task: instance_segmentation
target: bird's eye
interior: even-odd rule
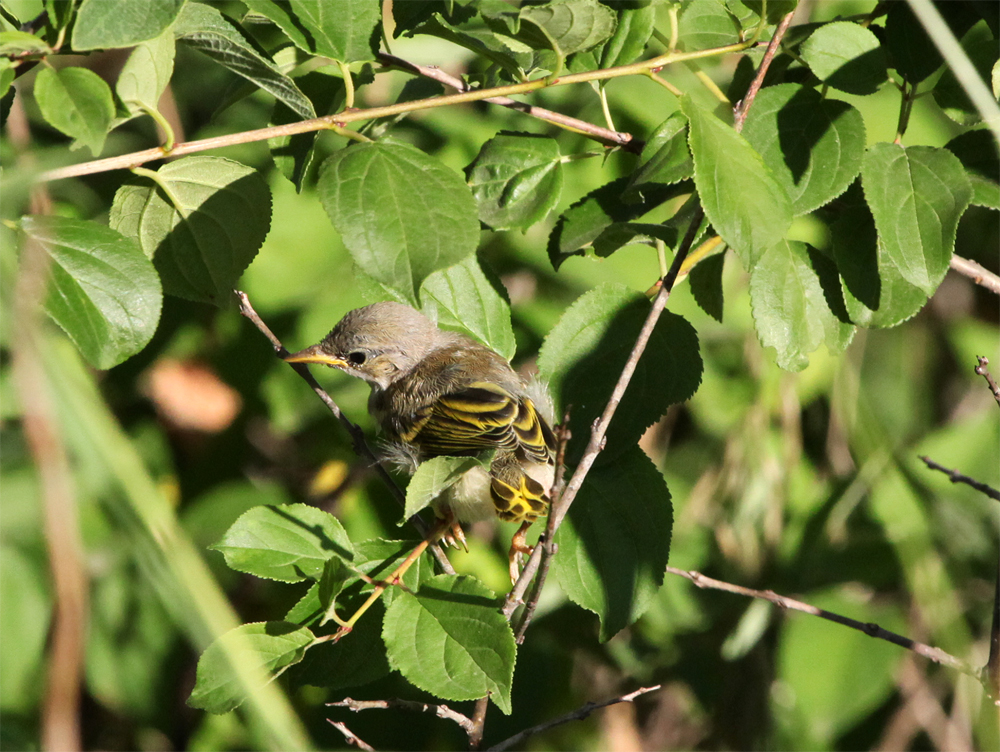
[[[354,351],[349,353],[347,359],[352,365],[359,366],[364,364],[367,358],[366,354],[362,351]]]

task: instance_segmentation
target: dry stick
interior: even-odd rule
[[[952,483],[964,483],[979,491],[985,495],[996,500],[1000,501],[1000,491],[986,484],[971,478],[954,470],[946,468],[932,460],[926,456],[918,456],[930,469],[939,471],[946,475]]]
[[[627,694],[605,701],[597,703],[589,702],[577,710],[522,731],[489,748],[488,752],[498,752],[520,745],[531,736],[549,729],[569,722],[586,718],[597,709],[624,702],[633,702],[637,697],[661,689],[661,684],[648,687],[644,687]]]
[[[491,97],[482,101],[509,108],[587,136],[608,146],[617,146],[633,153],[640,153],[645,142],[634,139],[631,134],[612,130],[540,107],[517,101],[508,97]],[[411,72],[444,84],[461,92],[471,91],[461,78],[451,75],[435,66],[423,66],[405,60],[390,54],[379,52],[377,56],[378,60],[388,66]]]
[[[437,705],[399,699],[362,701],[347,697],[340,701],[325,703],[329,707],[343,707],[355,712],[372,709],[401,709],[418,712],[432,713],[437,717],[453,721],[468,733],[472,730],[473,720],[443,704]]]
[[[333,721],[327,718],[328,722],[342,733],[348,743],[368,752],[375,752],[374,748],[362,740],[346,727],[345,723]]]
[[[967,277],[977,284],[1000,296],[1000,277],[987,269],[975,261],[959,256],[953,255],[950,261],[950,268],[954,271]]]
[[[49,171],[42,174],[38,180],[49,181],[133,167],[168,156],[173,157],[229,146],[339,127],[354,122],[392,116],[407,112],[461,104],[518,94],[523,94],[550,87],[643,74],[650,70],[659,69],[673,63],[741,52],[753,46],[753,42],[741,42],[721,47],[689,52],[673,52],[632,64],[565,75],[553,80],[546,78],[520,83],[364,109],[350,109],[331,115],[283,125],[269,127],[177,144],[169,153],[158,147],[109,158],[91,161]]]
[[[987,367],[989,360],[983,356],[977,356],[978,366],[974,369],[976,374],[983,376],[986,380],[993,395],[999,406],[1000,404],[1000,388],[994,380]]]
[[[785,609],[790,609],[813,615],[858,630],[871,637],[884,640],[905,648],[930,660],[980,680],[980,672],[969,664],[939,648],[933,647],[887,630],[873,623],[861,622],[770,591],[764,591],[743,587],[709,577],[697,571],[688,571],[668,566],[666,572],[688,579],[699,588],[718,590],[754,598],[766,600]]]
[[[734,127],[737,132],[741,131],[753,101],[762,85],[770,64],[777,51],[778,47],[790,24],[795,13],[794,11],[785,15],[779,23],[773,36],[769,43],[759,69],[742,101],[737,105],[734,120]]]
[[[405,508],[405,495],[386,470],[367,443],[363,430],[343,414],[339,407],[323,388],[317,382],[305,364],[291,363],[290,365],[307,383],[345,428],[350,435],[355,453],[370,461],[371,465],[397,501]],[[282,359],[291,354],[281,343],[252,307],[246,294],[241,291],[234,291],[238,301],[240,314],[252,322],[261,333],[271,342],[277,357]],[[430,545],[430,550],[446,574],[455,574],[454,569],[437,543]],[[427,522],[415,515],[408,520],[425,538],[429,530]]]

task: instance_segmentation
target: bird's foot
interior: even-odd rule
[[[526,544],[526,534],[532,523],[526,520],[513,535],[509,552],[509,573],[512,584],[516,582],[520,576],[522,565],[523,557],[530,556],[535,547]]]

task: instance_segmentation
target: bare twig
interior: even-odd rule
[[[955,470],[950,470],[937,463],[926,456],[918,457],[926,464],[928,468],[941,472],[947,476],[952,483],[963,483],[979,491],[987,496],[996,500],[1000,501],[1000,491],[986,484],[971,478]]]
[[[617,146],[634,153],[641,152],[644,142],[633,139],[631,134],[612,130],[575,118],[540,107],[517,101],[508,97],[490,97],[482,101],[509,108],[587,136],[607,146]],[[379,52],[376,57],[385,65],[414,73],[444,84],[461,92],[471,91],[463,80],[448,73],[435,66],[424,66],[416,64],[390,54]]]
[[[744,587],[712,578],[695,571],[688,571],[668,566],[666,572],[688,579],[699,588],[718,590],[754,598],[766,600],[785,609],[795,610],[812,615],[858,630],[871,637],[884,640],[907,649],[932,661],[951,668],[981,681],[980,672],[964,661],[938,648],[927,645],[887,630],[873,623],[861,622],[770,591],[763,591]]]
[[[689,52],[672,52],[632,64],[565,75],[555,79],[543,78],[522,83],[464,92],[372,108],[347,110],[336,114],[288,124],[258,129],[177,144],[169,153],[158,147],[109,158],[82,163],[46,172],[40,176],[40,180],[49,181],[135,167],[145,163],[167,157],[176,157],[213,149],[344,126],[348,123],[392,116],[408,112],[455,105],[526,93],[550,87],[642,74],[674,63],[741,52],[752,46],[752,42],[742,42],[721,47]]]
[[[488,708],[489,695],[477,699],[473,716],[473,726],[468,735],[469,747],[472,750],[478,750],[482,742],[486,715]]]
[[[368,752],[375,752],[374,748],[365,742],[348,729],[344,723],[327,719],[330,724],[341,732],[348,743]]]
[[[976,374],[983,376],[986,380],[993,395],[999,406],[1000,404],[1000,389],[987,368],[989,361],[985,356],[977,356],[978,364],[974,370]]]
[[[950,268],[960,274],[967,277],[975,283],[1000,296],[1000,277],[987,269],[975,261],[954,254],[950,261]]]
[[[305,364],[289,363],[297,374],[302,377],[344,427],[350,435],[355,453],[367,459],[400,505],[405,507],[405,494],[394,481],[369,446],[362,429],[343,414],[339,407],[329,395],[317,382]],[[234,291],[238,301],[240,314],[252,322],[256,327],[271,343],[277,357],[282,359],[290,353],[281,343],[252,307],[246,294],[241,291]],[[456,574],[444,553],[435,542],[428,547],[446,574]],[[429,530],[426,521],[415,515],[408,520],[425,538]]]
[[[741,131],[754,100],[762,85],[768,69],[787,30],[796,11],[792,11],[784,16],[778,25],[772,38],[769,43],[756,74],[746,94],[742,100],[736,107],[734,113],[734,128],[737,132]]]
[[[472,730],[473,720],[443,704],[437,705],[399,699],[362,701],[347,697],[340,701],[325,703],[330,707],[343,707],[354,712],[372,709],[400,709],[418,712],[431,713],[437,717],[453,721],[463,729],[467,734]]]
[[[566,723],[587,718],[591,714],[597,709],[624,702],[632,702],[637,698],[643,695],[661,689],[661,684],[648,687],[644,687],[627,694],[605,701],[597,703],[589,702],[576,710],[520,732],[489,748],[488,752],[497,752],[519,746],[526,740],[536,734]]]

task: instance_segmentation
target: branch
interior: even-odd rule
[[[473,720],[443,704],[437,705],[399,699],[365,701],[355,700],[348,697],[340,701],[325,703],[331,707],[343,707],[357,713],[363,710],[376,709],[402,709],[411,711],[432,713],[437,717],[453,721],[468,734],[472,731]]]
[[[963,483],[970,486],[991,498],[1000,501],[1000,491],[986,484],[971,478],[954,470],[950,470],[937,463],[926,456],[918,456],[930,469],[940,471],[946,475],[952,483]]]
[[[617,146],[633,153],[640,153],[645,142],[634,139],[631,134],[612,130],[575,118],[540,107],[517,101],[508,97],[489,97],[483,101],[512,109],[533,117],[555,124],[568,130],[585,135],[607,146]],[[435,66],[423,66],[402,59],[393,55],[379,52],[377,57],[384,65],[416,74],[440,82],[461,92],[470,91],[466,83],[460,78],[451,75]]]
[[[549,87],[641,74],[673,63],[740,52],[752,46],[752,42],[742,42],[717,48],[682,53],[673,52],[633,64],[566,75],[552,80],[545,78],[522,83],[465,92],[371,108],[346,110],[336,114],[288,124],[263,128],[177,144],[169,153],[158,147],[109,158],[82,163],[45,172],[40,176],[39,181],[49,181],[135,167],[150,161],[189,154],[228,146],[340,127],[348,123],[396,115],[408,112],[448,106],[526,93]]]
[[[598,703],[589,702],[576,710],[520,732],[489,748],[488,752],[498,752],[515,747],[521,746],[524,741],[536,734],[572,721],[585,719],[597,709],[624,702],[633,702],[637,697],[661,689],[661,684],[648,687],[644,687],[627,694],[605,701]]]
[[[375,752],[374,748],[362,740],[347,728],[345,724],[327,719],[329,723],[343,734],[348,743],[368,752]]]
[[[756,96],[762,85],[768,69],[787,30],[796,11],[792,11],[784,16],[778,25],[774,34],[768,45],[757,72],[745,96],[735,109],[734,120],[734,129],[739,133],[742,129],[750,109]]]
[[[974,261],[957,255],[952,255],[950,262],[951,269],[972,280],[975,284],[979,285],[1000,296],[1000,277]]]
[[[405,494],[395,482],[367,443],[363,430],[344,415],[337,404],[317,382],[305,364],[289,363],[291,367],[312,389],[344,427],[352,439],[353,449],[357,455],[369,460],[370,464],[398,502],[405,508]],[[237,297],[240,314],[252,322],[256,327],[271,343],[277,357],[281,359],[291,354],[281,343],[252,307],[246,294],[241,291],[233,291]],[[446,574],[456,574],[440,547],[435,543],[428,546]],[[422,536],[426,537],[429,528],[422,518],[415,515],[408,520]]]
[[[978,364],[974,370],[977,375],[981,375],[985,378],[996,401],[1000,406],[1000,389],[987,368],[989,362],[987,358],[983,356],[977,356]]]
[[[743,587],[715,579],[695,571],[688,571],[668,566],[666,572],[688,579],[699,588],[719,590],[744,596],[766,600],[785,609],[790,609],[813,615],[858,630],[871,637],[884,640],[912,651],[934,662],[952,668],[981,682],[980,672],[967,663],[938,648],[927,645],[884,629],[876,624],[861,622],[778,594],[771,591],[764,591]]]

